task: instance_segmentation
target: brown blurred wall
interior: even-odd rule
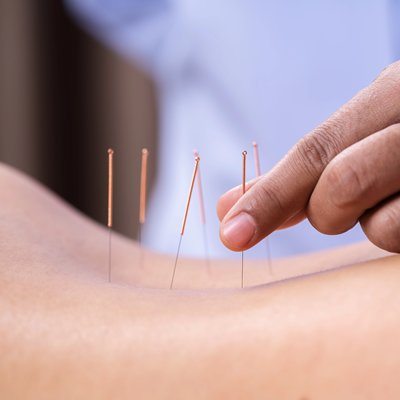
[[[149,78],[133,65],[104,47],[79,29],[65,12],[60,0],[1,0],[0,5],[0,160],[25,172],[42,182],[85,213],[102,223],[106,224],[107,210],[107,148],[112,147],[115,153],[114,225],[116,230],[131,237],[136,237],[138,221],[140,165],[141,149],[146,146],[149,150],[149,187],[155,179],[156,134],[157,130],[155,90]]]

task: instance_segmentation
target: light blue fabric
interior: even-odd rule
[[[67,0],[67,4],[89,30],[121,53],[138,63],[152,75],[158,86],[160,118],[159,172],[151,200],[144,235],[146,244],[157,250],[175,254],[193,166],[193,148],[200,152],[200,167],[205,199],[208,238],[212,257],[241,257],[225,249],[218,237],[219,222],[215,210],[218,197],[229,189],[241,183],[242,151],[248,150],[248,181],[255,176],[252,142],[258,141],[262,173],[272,168],[300,138],[322,122],[375,78],[385,66],[394,61],[399,54],[397,31],[394,23],[399,7],[395,0],[329,0],[322,1],[209,0]],[[359,226],[341,236],[326,236],[315,231],[306,220],[298,226],[271,234],[270,241],[273,257],[322,249],[365,239]],[[203,257],[204,252],[197,196],[195,191],[181,248],[182,255]],[[261,243],[245,256],[265,257],[265,245]]]

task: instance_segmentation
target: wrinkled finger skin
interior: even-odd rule
[[[303,137],[273,169],[266,174],[246,184],[246,193],[242,196],[241,187],[235,188],[223,195],[218,202],[217,209],[218,216],[221,221],[220,236],[225,246],[234,251],[248,250],[275,230],[289,227],[308,217],[313,225],[323,233],[338,234],[350,229],[360,220],[367,237],[377,245],[387,250],[393,251],[393,246],[386,236],[380,241],[371,230],[378,222],[372,224],[375,206],[382,216],[382,210],[378,207],[379,203],[394,195],[399,189],[393,180],[397,167],[395,152],[400,147],[398,142],[400,115],[400,61],[386,67],[374,81],[338,110],[322,124]],[[243,213],[249,215],[255,227],[255,232],[247,244],[238,246],[228,241],[224,232],[225,225],[236,216]],[[388,234],[395,229],[387,228]],[[375,158],[374,151],[378,154]]]
[[[400,147],[400,124],[395,124],[351,146],[335,157],[322,174],[312,194],[307,207],[307,216],[312,225],[319,231],[326,234],[340,234],[352,228],[363,214],[400,190],[400,181],[399,177],[400,165],[399,151]]]

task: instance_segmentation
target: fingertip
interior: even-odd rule
[[[246,248],[256,235],[257,229],[256,224],[252,216],[247,213],[243,212],[226,221],[222,223],[219,231],[221,240],[225,246],[231,250],[236,251],[242,251]]]

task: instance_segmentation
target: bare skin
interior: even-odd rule
[[[133,399],[383,399],[398,399],[400,394],[398,379],[400,368],[400,276],[400,257],[390,255],[368,243],[301,257],[274,261],[274,277],[268,276],[266,262],[246,262],[245,289],[240,289],[240,263],[214,261],[209,274],[202,260],[180,259],[173,291],[168,290],[174,259],[147,251],[143,269],[138,268],[139,250],[136,243],[118,235],[113,236],[113,265],[112,284],[108,283],[108,231],[76,211],[35,182],[8,167],[2,166],[0,172],[1,259],[0,264],[0,397],[6,399]]]

